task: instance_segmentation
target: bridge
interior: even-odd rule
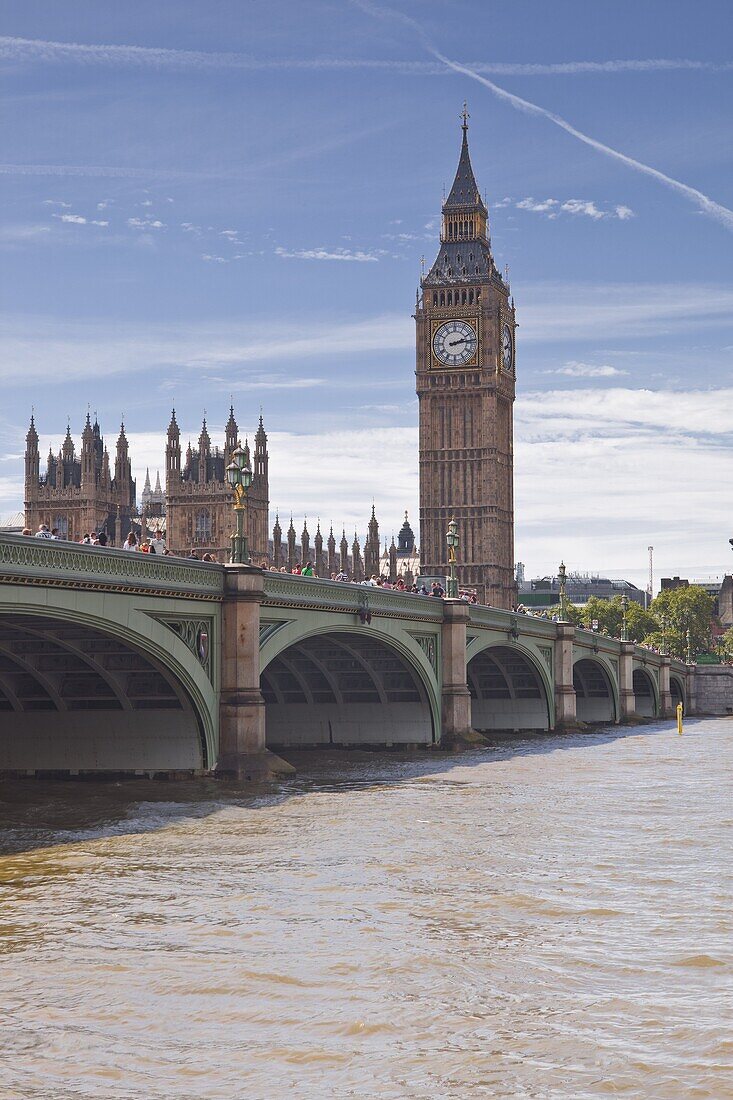
[[[0,771],[15,774],[217,774],[257,778],[292,770],[277,754],[295,748],[330,746],[454,748],[475,742],[477,732],[558,730],[671,716],[678,701],[694,710],[691,668],[669,657],[562,623],[464,603],[266,571],[2,534],[0,538]]]

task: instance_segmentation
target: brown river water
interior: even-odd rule
[[[335,753],[298,756],[296,778],[255,792],[215,783],[42,784],[31,781],[0,786],[0,1094],[1,1100],[181,1100],[391,1098],[558,1097],[733,1098],[733,898],[731,890],[733,720],[689,720],[681,738],[671,723],[576,736],[519,738],[462,756]]]

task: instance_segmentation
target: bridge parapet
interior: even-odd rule
[[[401,593],[395,590],[386,590],[381,587],[346,583],[265,571],[264,575],[264,600],[265,604],[331,612],[349,612],[358,615],[361,611],[375,613],[387,617],[406,619],[414,619],[439,623],[443,620],[443,601],[430,597]]]
[[[1,534],[0,539],[0,584],[22,584],[116,592],[147,593],[158,595],[186,596],[190,598],[221,601],[224,587],[224,567],[216,564],[168,556],[153,555],[24,536]]]

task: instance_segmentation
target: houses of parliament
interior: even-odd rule
[[[515,310],[507,279],[500,274],[491,250],[488,210],[479,190],[469,154],[467,113],[464,106],[459,162],[453,185],[443,202],[438,254],[427,275],[422,276],[416,300],[416,387],[419,405],[420,574],[445,577],[449,570],[445,533],[449,522],[455,519],[460,540],[457,574],[460,587],[475,592],[480,602],[510,609],[515,602],[513,528],[513,404],[515,396]],[[117,439],[113,466],[97,422],[87,417],[78,458],[69,430],[58,454],[50,453],[41,474],[37,432],[33,418],[28,432],[25,460],[26,525],[32,529],[44,521],[63,537],[80,540],[87,531],[104,529],[113,543],[120,545],[132,526],[164,514],[168,545],[175,553],[210,552],[225,561],[233,528],[232,500],[224,472],[241,435],[231,408],[222,445],[213,445],[205,419],[196,446],[183,452],[175,411],[168,426],[165,450],[165,489],[151,490],[147,479],[139,515],[124,426]],[[269,534],[269,484],[267,434],[260,416],[251,457],[253,478],[247,497],[246,527],[253,559],[291,568],[313,556],[318,574],[328,576],[339,568],[358,578],[386,567],[390,571],[400,556],[408,556],[416,569],[418,558],[407,517],[397,543],[382,551],[374,509],[362,548],[356,535],[350,546],[344,530],[338,546],[332,529],[325,540],[318,523],[312,550],[307,523],[298,542],[292,520],[284,542],[279,516]]]

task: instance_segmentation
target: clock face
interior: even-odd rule
[[[511,331],[508,325],[504,324],[502,334],[502,358],[504,369],[508,371],[512,370],[513,360],[513,344]]]
[[[433,338],[433,348],[436,358],[442,363],[449,366],[460,366],[470,361],[475,356],[477,345],[477,337],[474,328],[466,322],[461,320],[453,320],[442,324],[436,331]]]

